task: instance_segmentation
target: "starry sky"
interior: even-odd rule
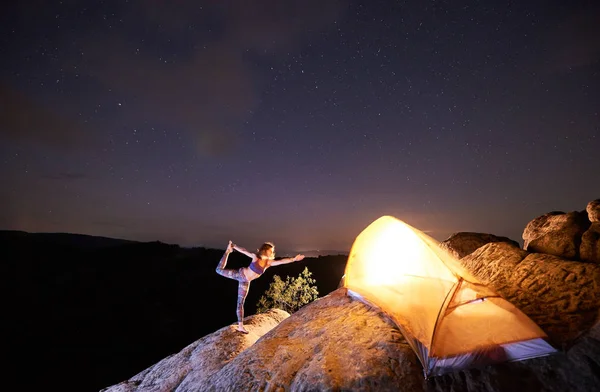
[[[471,231],[507,236],[519,242],[526,223],[547,212],[584,210],[588,202],[600,197],[600,6],[596,0],[461,1],[232,0],[228,1],[165,0],[47,1],[24,0],[0,6],[0,67],[0,228],[33,232],[68,232],[192,246],[224,247],[229,239],[252,250],[268,239],[284,250],[322,249],[348,251],[358,233],[381,215],[391,214],[442,241],[454,232]]]

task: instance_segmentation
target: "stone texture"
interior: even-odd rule
[[[580,248],[580,257],[582,261],[584,261],[596,263],[600,263],[600,222],[596,221],[591,224],[589,228],[582,236]]]
[[[128,389],[123,388],[124,383],[106,390],[115,391],[236,391],[241,390],[274,391],[418,391],[437,392],[448,391],[461,392],[568,391],[581,392],[598,391],[600,384],[600,324],[596,323],[590,330],[588,323],[576,323],[582,333],[565,352],[546,357],[465,370],[425,380],[418,359],[399,331],[381,312],[345,295],[345,289],[341,289],[306,306],[285,320],[234,358],[217,360],[202,357],[218,357],[218,348],[232,354],[236,354],[240,347],[235,339],[228,339],[230,326],[200,340],[206,345],[207,337],[215,349],[202,354],[198,351],[202,344],[190,345],[177,355],[188,359],[169,362],[171,374],[180,374],[178,383],[160,375],[168,373],[166,367],[156,365],[132,379],[128,385],[137,384]],[[537,305],[544,306],[544,298],[554,296],[532,293],[540,288],[530,284],[522,284],[524,274],[530,267],[525,252],[514,252],[514,247],[503,243],[491,243],[479,249],[469,262],[481,277],[496,276],[505,295],[519,300],[541,321],[555,319],[573,325],[569,317],[581,308],[584,313],[595,306],[590,302],[598,291],[597,287],[579,296],[575,292],[571,306],[545,307],[554,312],[545,316],[535,310]],[[493,261],[490,257],[502,254],[502,247],[509,258],[502,270],[510,270],[513,265],[520,271],[513,283],[508,272],[492,274],[494,268],[481,265],[476,262]],[[583,264],[593,268],[582,271],[596,277],[597,266],[587,263],[561,262],[565,265]],[[567,275],[564,280],[575,286],[578,280]],[[547,291],[549,285],[539,278],[542,291]],[[201,372],[210,363],[216,364],[210,371]],[[579,282],[586,287],[591,279]],[[222,364],[221,370],[214,371],[219,365],[216,361]],[[546,264],[544,260],[532,264]],[[503,262],[494,260],[498,267]]]
[[[531,252],[542,253],[553,255],[568,259],[577,259],[579,256],[579,250],[583,233],[589,228],[590,223],[585,212],[572,212],[568,213],[558,212],[550,212],[539,217],[528,223],[523,233],[524,249]]]
[[[592,222],[599,222],[600,220],[600,199],[596,199],[596,200],[591,201],[587,204],[586,211],[588,215],[588,219]]]
[[[490,243],[480,248],[460,262],[485,284],[518,307],[538,324],[549,336],[553,343],[560,347],[568,347],[584,331],[588,330],[597,319],[600,309],[600,265],[566,260],[555,256],[536,253],[529,253],[504,243]]]
[[[218,371],[240,353],[252,345],[260,338],[283,320],[290,316],[286,311],[274,309],[266,313],[252,316],[245,318],[245,325],[250,334],[241,334],[236,329],[237,324],[228,326],[202,338],[186,347],[179,352],[164,359],[128,380],[102,390],[102,392],[165,391],[173,391],[180,387],[192,386],[205,379],[210,375]]]
[[[444,241],[440,243],[440,246],[448,251],[459,259],[471,253],[485,244],[492,242],[506,242],[520,249],[519,243],[506,237],[499,237],[491,234],[468,232],[460,232],[454,234]]]
[[[261,390],[270,391],[289,390],[293,391],[352,390],[382,391],[413,390],[422,390],[424,381],[421,365],[401,334],[380,312],[348,297],[344,288],[306,306],[286,320],[270,333],[227,365],[219,372],[212,375],[197,390],[214,391]],[[195,389],[180,390],[181,392]]]

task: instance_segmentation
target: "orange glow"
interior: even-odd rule
[[[485,286],[471,274],[449,253],[441,249],[436,241],[422,232],[391,216],[383,216],[370,225],[358,235],[352,247],[346,267],[344,284],[352,294],[377,306],[394,320],[419,357],[425,368],[431,365],[431,358],[441,359],[465,355],[475,350],[501,345],[505,342],[523,341],[545,337],[545,333],[532,321],[515,307]]]

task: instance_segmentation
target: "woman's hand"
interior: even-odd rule
[[[304,256],[305,255],[299,254],[297,255],[292,259],[294,262],[303,260],[306,257]]]

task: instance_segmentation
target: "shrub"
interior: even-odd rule
[[[274,276],[269,288],[259,300],[257,304],[257,313],[263,313],[270,309],[275,308],[281,309],[291,314],[298,310],[303,306],[317,299],[318,295],[317,287],[314,286],[315,280],[311,278],[312,273],[305,267],[304,271],[296,278],[287,276],[285,282],[277,275]]]

